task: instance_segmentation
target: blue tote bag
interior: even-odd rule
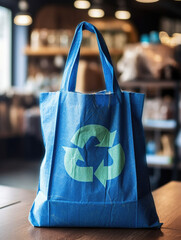
[[[42,227],[109,227],[132,228],[149,228],[162,226],[159,222],[154,203],[150,190],[145,154],[145,143],[143,129],[141,121],[144,97],[143,94],[120,91],[114,72],[113,67],[109,53],[105,43],[99,31],[92,25],[86,22],[82,22],[77,27],[67,60],[62,81],[61,90],[57,92],[42,93],[40,97],[40,103],[41,121],[43,137],[45,148],[45,155],[40,168],[40,178],[38,192],[29,215],[29,219],[32,225]],[[82,33],[84,29],[88,30],[96,34],[106,87],[105,91],[98,92],[94,94],[86,94],[75,92],[77,70],[78,66]]]

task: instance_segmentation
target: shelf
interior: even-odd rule
[[[172,157],[168,156],[157,155],[153,155],[147,154],[146,157],[147,163],[149,167],[153,167],[158,166],[156,167],[172,168],[173,166],[172,161]]]
[[[147,163],[147,166],[150,168],[157,168],[164,169],[168,169],[172,170],[174,168],[174,164],[173,163],[167,164],[152,163]],[[177,167],[178,170],[181,170],[181,163],[179,163]]]
[[[32,48],[29,46],[27,46],[23,51],[25,55],[30,56],[53,56],[60,55],[67,56],[69,51],[69,48],[52,47],[48,47]],[[82,47],[81,48],[80,52],[81,56],[98,56],[99,54],[98,49],[94,48]],[[109,51],[111,56],[120,56],[123,52],[123,50],[119,49],[110,49]]]
[[[176,128],[176,122],[173,118],[173,121],[172,119],[168,120],[157,120],[147,119],[143,121],[143,125],[145,130],[153,130],[168,131],[174,131]]]
[[[170,81],[166,80],[158,80],[160,81],[155,80],[151,79],[153,80],[138,81],[136,80],[124,82],[119,83],[121,89],[122,88],[150,88],[148,87],[153,88],[172,88],[176,87],[176,83],[173,79],[173,81],[169,80]]]

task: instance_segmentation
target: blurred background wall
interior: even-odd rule
[[[109,49],[114,65],[117,78],[121,89],[128,91],[142,92],[146,94],[145,105],[143,116],[143,123],[145,131],[147,159],[152,190],[173,179],[180,180],[181,176],[181,164],[180,160],[181,148],[180,118],[181,112],[180,92],[181,68],[181,1],[171,0],[150,1],[122,0],[94,0],[88,2],[88,9],[80,9],[84,1],[56,0],[27,0],[0,0],[0,184],[32,189],[36,189],[38,184],[39,167],[44,153],[44,148],[41,133],[39,105],[39,93],[59,90],[65,63],[76,25],[82,21],[88,21],[92,23],[101,31]],[[83,36],[76,91],[85,92],[92,92],[101,90],[105,86],[95,36],[85,31]],[[95,9],[101,10],[98,13]]]

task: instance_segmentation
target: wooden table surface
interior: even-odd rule
[[[44,240],[48,239],[57,240],[102,240],[100,239],[109,240],[144,240],[142,239],[151,240],[181,240],[181,182],[171,182],[153,192],[155,202],[160,221],[164,223],[161,229],[118,229],[84,228],[33,228],[28,221],[28,214],[36,193],[31,191],[18,189],[4,186],[0,186],[0,240],[33,240],[31,239],[40,240],[38,239]]]

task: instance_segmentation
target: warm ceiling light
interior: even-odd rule
[[[85,0],[76,0],[74,3],[74,7],[80,9],[88,9],[90,6],[91,5],[89,1]]]
[[[18,4],[19,9],[22,11],[27,11],[29,7],[28,2],[25,0],[20,0]]]
[[[18,6],[20,10],[19,14],[18,12],[14,19],[14,23],[17,25],[23,26],[27,26],[32,24],[32,18],[28,12],[27,11],[29,7],[28,2],[25,0],[20,0],[18,4]]]
[[[32,24],[32,19],[30,15],[25,13],[19,13],[15,16],[14,21],[14,23],[17,25],[23,26],[27,26]]]
[[[137,2],[146,3],[152,3],[160,1],[158,0],[136,0]]]
[[[92,5],[88,12],[88,15],[93,18],[102,18],[105,14],[104,10],[103,9],[103,0],[92,0]]]
[[[93,8],[88,11],[88,15],[93,18],[102,18],[105,14],[104,10],[103,9],[99,9]]]
[[[117,8],[115,12],[115,18],[119,19],[124,20],[130,19],[131,15],[131,14],[128,9],[127,4],[125,0],[117,0]]]
[[[125,20],[130,19],[131,15],[129,11],[125,10],[119,10],[115,12],[115,17],[118,19],[120,19]]]

